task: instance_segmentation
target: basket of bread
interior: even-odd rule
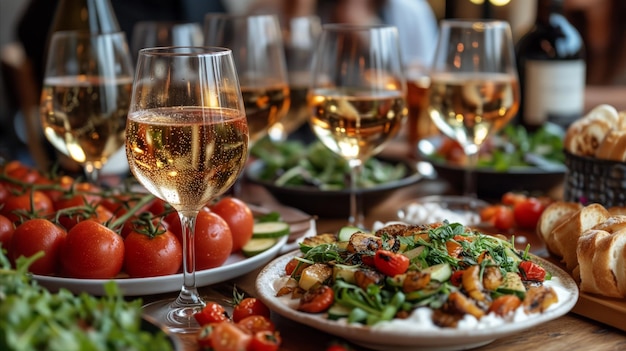
[[[585,205],[576,202],[556,201],[546,207],[538,222],[537,231],[551,255],[560,258],[566,269],[579,284],[579,289],[583,292],[619,299],[626,298],[626,207],[606,207],[596,203]]]
[[[568,201],[579,202],[583,204],[599,203],[605,206],[626,206],[626,111],[619,112],[612,106],[604,104],[596,107],[583,117],[577,120],[568,127],[564,140],[565,163],[567,168],[564,190],[564,199]]]

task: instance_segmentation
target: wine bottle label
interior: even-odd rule
[[[566,127],[582,115],[584,106],[585,71],[586,67],[584,60],[564,60],[560,61],[528,60],[525,67],[526,72],[523,96],[524,120],[527,125],[541,125],[547,121]]]

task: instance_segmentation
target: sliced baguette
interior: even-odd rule
[[[617,276],[623,274],[624,266],[618,266],[618,257],[623,251],[626,244],[626,230],[621,230],[604,237],[597,241],[596,249],[593,258],[593,273],[596,286],[603,296],[615,297],[617,298],[626,297],[626,295],[622,293],[618,287],[618,280]]]
[[[565,263],[567,271],[572,272],[578,264],[577,255],[577,250],[578,238],[587,230],[605,221],[609,218],[610,214],[602,205],[593,203],[580,209],[566,220],[553,229],[552,234],[556,249],[562,256],[562,262]]]
[[[562,254],[556,246],[552,233],[555,228],[566,220],[575,213],[579,211],[582,207],[581,203],[557,201],[545,208],[540,217],[538,222],[536,231],[545,244],[549,252],[557,257],[561,258]]]
[[[607,232],[611,234],[621,230],[626,229],[626,215],[611,215],[606,220],[594,226],[593,229],[602,230]]]
[[[626,246],[624,246],[621,251],[622,252],[617,252],[618,256],[615,265],[617,268],[616,276],[617,280],[618,288],[622,296],[626,297]]]
[[[626,215],[626,206],[615,206],[608,208],[609,213],[612,215]]]
[[[589,293],[602,294],[595,282],[593,264],[593,258],[596,250],[597,242],[605,237],[612,235],[604,230],[591,229],[583,233],[578,240],[577,247],[578,271],[580,283],[580,290]]]

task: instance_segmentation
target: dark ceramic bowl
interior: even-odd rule
[[[545,193],[558,186],[564,182],[567,168],[563,165],[546,164],[542,167],[529,166],[512,168],[506,171],[499,171],[492,168],[478,168],[474,171],[477,185],[477,194],[479,198],[490,199],[499,199],[507,191],[533,192]],[[438,177],[447,181],[460,194],[463,190],[465,167],[455,165],[433,158],[431,155],[441,142],[441,136],[421,140],[418,147],[420,157],[431,164],[436,172]]]
[[[277,186],[271,181],[260,179],[259,175],[265,166],[263,160],[254,160],[246,169],[246,177],[250,182],[264,186],[278,201],[285,205],[297,208],[309,214],[321,217],[336,218],[349,216],[349,190],[324,191],[312,186]],[[362,198],[365,215],[369,210],[382,202],[395,191],[419,181],[423,177],[418,173],[415,162],[402,161],[384,158],[379,159],[393,164],[403,163],[407,170],[407,176],[401,179],[382,184],[369,188],[359,189],[358,193]]]

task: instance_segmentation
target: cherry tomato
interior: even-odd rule
[[[454,271],[450,279],[451,284],[452,284],[455,286],[461,286],[462,282],[462,278],[464,271],[465,270],[457,270],[455,271]]]
[[[72,210],[64,209],[57,211],[58,219],[59,223],[67,230],[69,230],[79,222],[87,219],[91,219],[95,220],[100,223],[104,223],[109,220],[113,217],[112,213],[104,206],[97,205],[94,207],[86,205],[87,206],[82,206]],[[71,211],[60,215],[59,211]]]
[[[216,324],[213,332],[211,335],[211,341],[214,351],[246,351],[252,338],[250,334],[238,327],[234,323],[228,322],[221,322],[223,323]]]
[[[386,250],[380,249],[376,251],[374,258],[374,264],[376,269],[385,275],[393,277],[395,275],[404,273],[408,269],[410,262],[408,257],[401,254],[396,253]]]
[[[203,349],[208,348],[212,348],[211,335],[212,335],[215,329],[215,327],[217,323],[210,323],[206,324],[203,324],[197,334],[196,339],[198,343],[199,346]]]
[[[540,282],[544,281],[546,274],[545,269],[537,264],[531,261],[521,261],[518,267],[523,280],[539,281]]]
[[[525,201],[527,198],[527,196],[523,194],[519,193],[511,192],[507,192],[503,194],[501,199],[501,203],[505,205],[514,206],[519,203]]]
[[[229,316],[223,306],[216,302],[208,301],[200,312],[195,313],[194,317],[201,326],[213,323],[217,323],[229,320]]]
[[[210,210],[214,212],[224,219],[227,222],[232,234],[233,245],[232,248],[232,252],[237,252],[251,239],[253,234],[254,218],[253,213],[246,203],[236,198],[230,197],[224,197],[218,202],[210,207]]]
[[[5,216],[0,214],[0,240],[1,248],[8,251],[12,236],[15,230],[14,223]]]
[[[57,178],[52,179],[44,177],[40,178],[37,182],[37,184],[44,185],[49,185],[49,187],[39,189],[43,192],[52,200],[53,204],[63,196],[71,187],[75,182],[75,180],[72,176],[64,175]]]
[[[21,256],[29,257],[42,250],[45,255],[37,260],[29,267],[29,271],[36,274],[45,275],[51,275],[57,272],[59,267],[58,262],[62,251],[62,247],[67,237],[67,233],[64,229],[45,219],[35,218],[26,221],[16,227],[11,239],[9,253],[14,261]]]
[[[262,315],[250,315],[236,322],[237,326],[244,330],[249,332],[253,334],[260,331],[268,331],[272,332],[275,331],[275,327],[273,323],[269,318]]]
[[[142,232],[138,229],[129,233],[124,240],[125,251],[124,258],[124,271],[132,277],[148,277],[168,275],[177,273],[182,265],[182,246],[174,234],[162,228],[156,228],[157,232],[150,233]],[[149,231],[145,227],[144,231]]]
[[[321,285],[317,287],[309,290],[304,293],[301,298],[298,308],[298,310],[305,312],[312,313],[318,313],[326,311],[330,308],[334,301],[334,292],[332,288],[326,285]]]
[[[33,168],[26,165],[16,160],[8,162],[3,168],[4,175],[26,184],[32,184],[37,183],[42,176],[38,171]],[[9,188],[19,190],[23,190],[23,187],[17,184],[7,181],[5,183]]]
[[[233,309],[232,318],[234,322],[238,322],[246,317],[253,315],[260,315],[269,318],[270,316],[270,309],[260,300],[256,298],[252,297],[242,298],[242,300],[237,302]]]
[[[519,227],[527,229],[533,229],[537,227],[537,224],[542,213],[545,208],[543,203],[539,199],[532,197],[527,198],[527,199],[516,204],[513,209],[515,222]]]
[[[232,235],[227,222],[215,213],[206,211],[200,211],[196,220],[195,237],[196,269],[201,270],[220,266],[227,260],[230,255],[232,247]]]
[[[102,198],[100,194],[101,190],[99,187],[90,183],[78,183],[73,186],[72,190],[58,197],[54,204],[56,210],[74,207],[83,207],[86,205],[94,205],[100,202]]]
[[[496,229],[503,231],[507,231],[514,227],[515,222],[514,218],[513,211],[509,206],[497,205],[497,207],[493,219],[493,224]]]
[[[70,277],[90,279],[107,279],[114,278],[121,270],[124,259],[124,243],[122,237],[118,234],[95,220],[89,219],[80,222],[73,227],[68,233],[67,238],[63,246],[61,260],[64,274]]]
[[[277,351],[279,348],[282,340],[278,332],[264,331],[259,331],[254,334],[249,346],[248,351]]]
[[[20,213],[28,217],[28,213],[40,217],[44,217],[53,213],[54,209],[52,201],[42,192],[37,190],[33,191],[29,190],[19,195],[10,196],[5,200],[4,205],[0,210],[0,214],[2,214],[14,222],[19,222],[25,216],[20,216]]]

